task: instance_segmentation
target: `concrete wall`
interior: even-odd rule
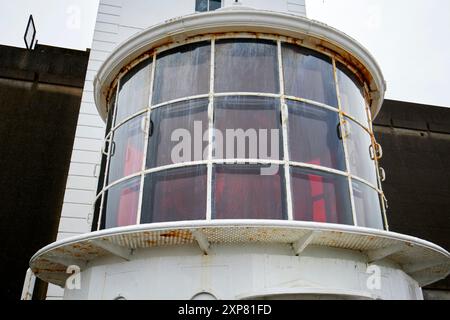
[[[0,295],[2,299],[19,300],[29,260],[36,251],[55,240],[58,227],[74,137],[89,52],[78,51],[38,45],[33,51],[20,48],[0,46],[0,196],[1,203],[0,212],[0,250],[1,254],[0,271],[4,275]],[[36,297],[45,297],[45,286],[37,285]]]
[[[435,243],[450,251],[450,108],[445,108],[388,100],[384,104],[380,114],[376,119],[374,130],[378,140],[383,147],[384,156],[380,164],[385,168],[387,175],[387,180],[382,184],[389,202],[388,217],[391,231],[412,235]],[[450,277],[445,280],[433,285],[428,288],[431,292],[425,292],[425,297],[434,298],[438,296],[448,297],[450,290]]]
[[[367,283],[372,273],[368,271],[367,258],[365,254],[356,251],[325,247],[308,246],[299,257],[292,255],[292,247],[287,244],[216,244],[211,245],[207,256],[201,254],[197,246],[174,246],[136,250],[131,261],[124,262],[119,258],[111,257],[95,260],[80,274],[81,290],[67,290],[64,298],[68,300],[112,300],[122,297],[128,300],[163,299],[188,300],[202,292],[207,292],[220,300],[231,300],[252,298],[273,297],[283,294],[296,299],[324,299],[323,293],[334,294],[340,299],[345,299],[345,295],[350,295],[354,299],[380,299],[419,300],[423,299],[421,291],[416,281],[402,271],[394,264],[387,261],[375,263],[380,269],[382,284],[380,288],[368,288]],[[303,294],[291,294],[294,292],[303,292]]]

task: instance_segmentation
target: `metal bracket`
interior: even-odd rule
[[[106,148],[107,149],[107,144],[111,143],[112,134],[111,133],[109,134],[108,135],[103,142],[103,144],[101,150],[102,154],[106,156],[109,156],[109,150],[107,152]],[[109,149],[109,146],[108,148]]]
[[[385,182],[386,180],[386,173],[384,169],[385,168],[379,167],[379,171],[380,179],[381,182]]]
[[[283,125],[287,125],[288,121],[289,114],[288,116],[288,114],[289,112],[287,104],[282,104],[281,113],[281,124]]]
[[[308,247],[318,233],[318,231],[309,231],[308,233],[299,239],[299,240],[292,244],[293,249],[295,254],[298,256]]]
[[[87,263],[86,261],[74,258],[64,257],[59,257],[53,256],[49,258],[50,261],[54,263],[60,264],[66,267],[72,266],[76,266],[80,268],[80,269],[84,269],[87,265]]]
[[[401,251],[406,248],[406,246],[403,242],[402,244],[400,244],[389,246],[384,248],[367,251],[366,253],[369,259],[369,263],[377,262],[394,254]]]
[[[207,255],[210,247],[210,244],[204,233],[200,230],[196,229],[191,229],[190,231],[197,242],[200,248],[204,253],[206,255]]]
[[[97,246],[109,252],[110,253],[127,261],[131,261],[131,256],[132,250],[118,245],[116,245],[108,241],[102,240],[93,240],[92,243]]]
[[[406,264],[402,266],[403,269],[406,273],[411,274],[422,271],[426,269],[431,268],[438,265],[442,265],[443,263],[442,261],[432,260],[426,260],[419,264]]]
[[[372,143],[369,147],[369,153],[372,160],[380,160],[383,156],[383,150],[381,146],[381,145],[376,142],[375,141],[373,145]]]

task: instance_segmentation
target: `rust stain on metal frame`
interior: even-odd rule
[[[290,37],[267,33],[251,32],[217,32],[215,33],[208,33],[184,38],[180,41],[171,37],[164,43],[151,48],[140,55],[132,61],[123,66],[103,94],[107,97],[107,108],[120,78],[141,62],[152,57],[154,55],[179,46],[191,43],[211,40],[214,36],[217,40],[231,38],[249,38],[273,40],[279,39],[287,43],[296,44],[325,54],[336,59],[340,63],[349,69],[358,79],[361,83],[364,89],[364,97],[369,102],[373,102],[370,98],[370,85],[373,81],[373,77],[361,62],[341,48],[342,54],[333,48],[339,49],[334,45],[322,39],[306,36],[305,39],[297,39]]]
[[[192,241],[194,238],[191,232],[187,230],[173,230],[159,235],[160,237],[165,238],[179,239],[187,241]]]

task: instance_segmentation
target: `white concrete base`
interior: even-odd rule
[[[92,299],[111,300],[119,298],[131,299],[191,299],[201,293],[210,293],[206,297],[213,296],[218,299],[322,299],[424,299],[418,283],[409,276],[397,265],[387,260],[382,260],[369,265],[367,255],[358,251],[312,245],[296,256],[291,245],[285,244],[213,244],[206,255],[194,243],[190,245],[136,249],[128,260],[111,256],[91,260],[79,275],[81,278],[79,290],[65,290],[65,299]]]

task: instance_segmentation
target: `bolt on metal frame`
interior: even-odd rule
[[[306,163],[291,161],[289,153],[288,126],[289,113],[287,101],[303,102],[338,114],[342,131],[345,127],[345,123],[350,120],[360,127],[369,135],[372,142],[371,147],[377,144],[373,132],[371,113],[367,101],[369,94],[367,85],[364,81],[364,92],[365,108],[368,119],[368,128],[353,116],[348,114],[342,110],[336,62],[342,63],[361,80],[360,75],[347,63],[325,48],[311,46],[300,40],[269,34],[255,34],[239,32],[214,35],[197,36],[174,44],[167,45],[157,48],[150,54],[145,54],[133,61],[126,70],[119,73],[111,85],[116,91],[112,123],[112,127],[106,136],[104,144],[108,143],[107,155],[103,187],[94,201],[94,208],[100,199],[97,229],[100,230],[105,203],[105,195],[113,186],[140,176],[139,200],[136,225],[141,223],[143,197],[145,178],[148,174],[184,167],[192,167],[204,165],[207,167],[207,205],[206,220],[212,220],[213,182],[213,166],[217,164],[247,164],[278,165],[283,167],[287,207],[287,217],[289,221],[293,221],[292,195],[290,167],[305,168],[347,177],[354,225],[358,226],[353,190],[353,180],[364,184],[376,191],[380,200],[385,230],[389,229],[386,213],[387,207],[384,192],[382,191],[378,157],[376,155],[374,160],[377,178],[377,186],[366,180],[351,173],[350,168],[349,154],[346,135],[342,133],[342,138],[346,167],[346,171]],[[225,96],[245,96],[278,98],[281,106],[283,153],[285,159],[279,160],[255,159],[213,159],[215,97],[223,97]],[[146,164],[149,141],[149,128],[151,121],[151,112],[155,109],[169,106],[175,103],[203,98],[208,100],[208,157],[204,160],[173,164],[147,169]],[[235,92],[215,93],[215,45],[217,39],[260,39],[273,40],[277,46],[277,55],[279,78],[280,93]],[[152,105],[157,57],[160,53],[179,46],[208,40],[211,48],[209,87],[209,93],[179,98]],[[338,108],[315,101],[299,97],[291,96],[285,94],[282,48],[282,43],[291,43],[317,51],[331,58],[338,104]],[[142,170],[112,182],[108,184],[108,178],[114,134],[122,125],[144,114],[144,144]],[[127,117],[120,122],[116,124],[117,111],[121,78],[137,65],[147,59],[152,59],[151,71],[149,105],[145,108]],[[113,97],[113,92],[109,92],[109,97]]]

